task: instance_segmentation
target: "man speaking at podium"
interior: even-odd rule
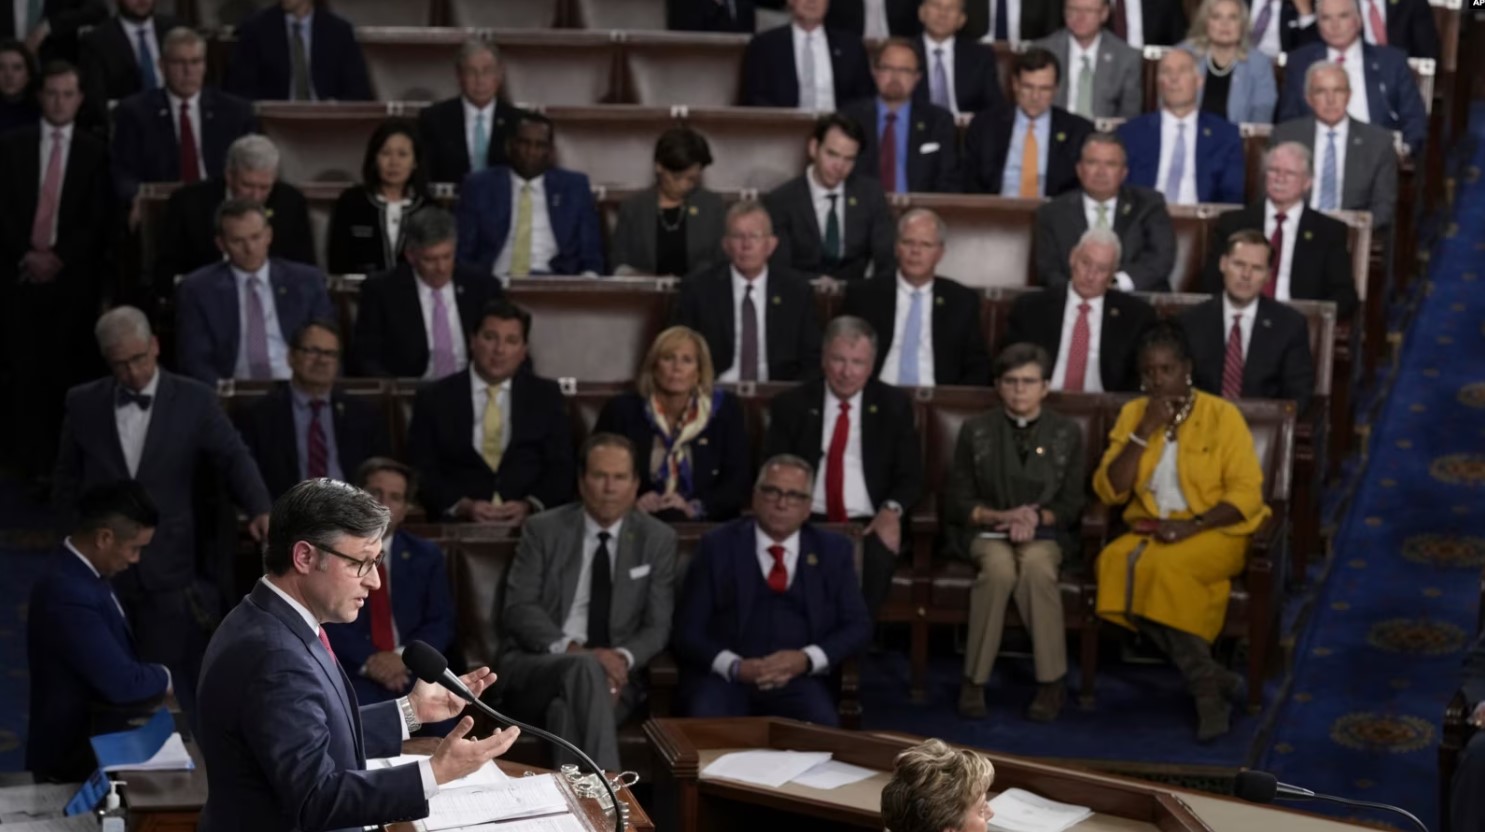
[[[409,765],[365,771],[366,759],[399,755],[402,741],[422,725],[459,716],[464,703],[444,689],[420,681],[407,697],[358,709],[354,690],[332,651],[321,623],[354,621],[377,582],[389,512],[365,492],[331,479],[314,479],[294,486],[273,505],[263,579],[223,621],[208,646],[199,683],[199,738],[208,778],[208,796],[198,828],[204,832],[282,830],[317,832],[419,819],[429,814],[428,800],[442,784],[469,774],[509,749],[519,731],[507,728],[481,741],[467,738],[473,719],[463,718],[430,757]],[[495,680],[487,667],[461,677],[476,697]]]

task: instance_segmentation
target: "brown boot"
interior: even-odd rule
[[[972,719],[983,719],[987,717],[988,713],[984,695],[984,686],[965,679],[961,684],[958,706],[958,712],[961,717]]]
[[[1049,723],[1056,720],[1065,703],[1066,694],[1065,679],[1060,679],[1054,682],[1040,684],[1036,696],[1028,707],[1026,715],[1028,719],[1038,722]]]
[[[1221,689],[1220,683],[1216,679],[1196,684],[1192,688],[1198,719],[1197,738],[1199,742],[1208,742],[1227,733],[1230,729],[1231,703]]]

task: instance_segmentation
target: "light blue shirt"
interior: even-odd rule
[[[302,24],[301,33],[305,48],[306,64],[311,73],[310,88],[312,100],[319,100],[315,90],[312,75],[312,28],[314,17],[313,7],[301,20],[289,14],[285,14],[286,39],[290,49],[290,59],[292,63],[292,52],[294,28],[296,22]],[[292,98],[292,73],[289,93]]]
[[[1018,197],[1020,193],[1020,182],[1026,134],[1030,124],[1036,138],[1038,155],[1037,191],[1039,196],[1045,196],[1047,163],[1050,143],[1050,108],[1033,121],[1018,107],[1015,112],[1013,128],[1003,171],[1001,196]]]
[[[899,192],[907,193],[910,189],[907,176],[907,165],[909,138],[909,128],[912,117],[912,106],[910,101],[903,104],[897,112],[894,126],[896,150],[895,167],[895,176]],[[879,143],[879,153],[881,137],[886,127],[888,108],[879,98],[877,104],[877,118],[876,133]]]
[[[310,396],[291,383],[290,387],[298,465],[298,472],[301,479],[308,479],[308,432],[313,413]],[[338,456],[338,452],[334,422],[333,403],[329,397],[325,396],[320,418],[326,442],[327,454],[326,476],[338,480],[345,480]]]

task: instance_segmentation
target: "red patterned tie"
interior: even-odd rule
[[[187,184],[199,181],[200,177],[198,148],[194,131],[189,115],[189,103],[183,101],[180,108],[179,127],[180,181]]]
[[[896,164],[897,148],[895,124],[897,119],[897,114],[888,111],[885,116],[886,123],[881,135],[879,164],[881,181],[884,191],[891,193],[899,190],[896,178]]]
[[[1277,212],[1275,219],[1275,229],[1270,239],[1271,250],[1270,271],[1270,279],[1265,282],[1262,291],[1264,296],[1272,298],[1276,296],[1276,287],[1279,277],[1284,240],[1283,227],[1287,217],[1285,212]]]
[[[840,406],[828,451],[825,482],[827,518],[830,522],[841,523],[847,520],[844,492],[844,456],[849,439],[850,425],[849,415],[850,403],[842,401]]]
[[[1231,400],[1241,399],[1244,364],[1241,325],[1242,314],[1236,314],[1233,318],[1233,322],[1227,343],[1222,380],[1222,397]]]
[[[1090,338],[1090,326],[1087,318],[1091,309],[1089,303],[1083,302],[1078,305],[1079,315],[1075,323],[1069,347],[1068,358],[1063,386],[1063,390],[1070,392],[1080,392],[1084,389]]]
[[[34,218],[30,241],[32,249],[39,252],[51,251],[53,240],[53,227],[55,223],[63,177],[62,157],[64,148],[63,142],[64,136],[62,130],[52,130],[52,144]]]
[[[328,476],[328,447],[321,415],[326,402],[319,400],[312,400],[310,404],[312,412],[307,434],[307,478],[316,479]]]
[[[784,561],[785,551],[784,547],[780,545],[772,545],[767,549],[774,561],[767,578],[767,583],[772,591],[782,594],[788,590],[788,576]]]
[[[370,612],[371,638],[373,645],[379,652],[392,652],[396,647],[387,581],[387,573],[385,564],[378,564],[376,568],[379,580],[378,587],[370,592],[368,600]]]
[[[1374,45],[1383,46],[1388,45],[1388,37],[1385,22],[1380,11],[1377,0],[1368,0],[1367,5],[1369,22],[1372,30]]]
[[[318,638],[330,656],[333,662],[338,663],[338,659],[331,645],[327,634],[323,626],[320,626],[318,634]]]

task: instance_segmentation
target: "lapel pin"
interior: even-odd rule
[[[935,304],[938,306],[944,306],[945,302],[944,298],[940,296],[935,298]]]
[[[1313,239],[1313,232],[1308,230],[1304,232],[1304,239],[1308,241]]]
[[[334,403],[337,416],[344,416],[344,402],[338,401]]]
[[[1262,325],[1266,328],[1271,328],[1271,320],[1267,318],[1262,320]]]
[[[411,554],[410,550],[403,550],[400,555],[401,559],[406,560],[411,560]]]
[[[462,285],[456,284],[454,290],[456,294],[460,294],[464,293],[464,288]]]
[[[158,117],[165,118],[169,118],[169,110],[161,108],[158,112]]]
[[[286,287],[282,286],[278,286],[277,291],[278,295],[285,296],[287,293]]]
[[[273,209],[269,208],[265,208],[265,211],[264,211],[266,219],[271,221],[274,217],[274,213]]]
[[[874,405],[869,405],[867,409],[870,414],[877,414],[878,410],[877,406],[873,404]]]
[[[809,411],[810,415],[815,416],[820,416],[820,410],[816,408],[810,408]]]
[[[1059,131],[1055,137],[1057,142],[1066,142],[1066,133]]]
[[[1045,454],[1045,450],[1043,446],[1039,446],[1035,448],[1035,453],[1040,456]]]
[[[1112,53],[1104,53],[1102,57],[1103,62],[1110,63],[1112,62]]]
[[[1118,317],[1120,313],[1117,308],[1109,307],[1109,317]]]
[[[815,553],[808,553],[806,556],[806,564],[812,567],[818,566],[819,560]]]
[[[772,303],[777,306],[782,304],[781,296],[776,295],[772,297]]]
[[[848,197],[847,202],[848,205],[853,207],[857,205],[857,200],[854,196],[852,197]]]
[[[561,206],[561,194],[554,194],[551,199],[552,207],[556,208]]]
[[[1203,128],[1202,135],[1206,137],[1210,137],[1211,133],[1210,128]]]
[[[700,437],[697,441],[698,445],[704,446],[709,444],[708,438],[704,437]]]
[[[916,124],[916,128],[918,131],[922,131],[926,130],[926,125],[921,121]]]
[[[689,214],[692,216],[696,216],[699,214],[699,210],[696,205],[689,206]]]
[[[1129,215],[1131,211],[1131,206],[1127,203],[1122,206],[1120,213],[1125,216]]]

